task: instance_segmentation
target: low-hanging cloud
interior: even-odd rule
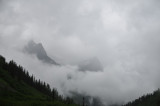
[[[88,0],[81,0],[83,1],[73,0],[68,1],[66,0],[61,1],[57,0],[39,0],[35,1],[31,0],[23,1],[25,0],[8,0],[10,1],[0,0],[0,53],[5,56],[7,60],[14,59],[19,64],[25,67],[30,73],[47,82],[53,87],[57,87],[61,93],[67,95],[71,91],[76,91],[80,93],[86,92],[88,95],[101,97],[99,98],[108,103],[120,103],[127,102],[147,93],[151,92],[159,87],[160,63],[160,39],[159,32],[160,24],[159,20],[160,16],[160,2],[156,0],[140,1],[136,0],[132,1],[123,0],[119,1],[113,0],[94,0],[96,1]],[[29,40],[42,43],[48,55],[63,66],[51,66],[39,61],[35,56],[23,53],[22,50]],[[78,64],[83,61],[94,57],[97,57],[104,66],[103,72],[82,72],[78,71]]]

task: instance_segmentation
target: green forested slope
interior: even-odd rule
[[[160,90],[159,89],[157,90],[151,94],[148,94],[141,97],[133,101],[128,103],[125,105],[122,106],[160,106]]]
[[[73,103],[72,99],[68,97],[64,98],[61,94],[60,96],[55,88],[51,90],[49,85],[39,80],[34,80],[36,79],[32,76],[30,76],[28,72],[24,70],[21,66],[17,66],[15,62],[12,61],[8,63],[6,62],[4,57],[0,56],[0,106],[77,106],[77,105]]]

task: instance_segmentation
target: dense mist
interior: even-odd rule
[[[75,92],[78,94],[85,94],[88,96],[99,98],[103,104],[122,104],[135,99],[144,94],[152,92],[160,87],[160,55],[160,29],[160,1],[158,0],[117,0],[60,0],[0,0],[0,54],[6,57],[7,61],[12,59],[22,66],[32,74],[41,79],[49,83],[52,87],[56,87],[61,94],[75,96],[70,92]],[[31,53],[24,50],[30,41],[34,41],[36,45],[40,43],[43,50],[35,48],[29,49],[27,50],[36,50]],[[44,55],[37,56],[37,49],[40,54],[42,50]],[[57,64],[49,64],[45,61],[53,61]],[[96,58],[95,62],[92,60]]]

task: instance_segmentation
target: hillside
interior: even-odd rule
[[[54,88],[51,89],[49,85],[45,82],[44,82],[39,79],[38,81],[32,74],[32,76],[21,66],[17,65],[13,60],[7,63],[5,60],[5,58],[0,55],[0,106],[78,106],[73,101],[73,100],[77,101],[76,98],[78,98],[80,99],[84,97],[79,95],[77,96],[73,96],[73,99],[69,97],[63,97],[63,95],[60,95],[56,89]],[[160,89],[157,90],[150,94],[147,94],[139,98],[124,105],[122,106],[160,106]],[[95,105],[91,104],[88,106],[99,106],[97,105],[102,106],[99,101],[96,100],[99,100],[95,98],[95,103],[99,103]],[[85,96],[85,104],[89,104],[87,102],[87,98]]]
[[[159,89],[155,91],[151,94],[148,94],[141,97],[133,101],[128,103],[125,105],[122,106],[160,106],[160,89]]]
[[[6,62],[4,57],[0,56],[0,106],[11,106],[9,105],[16,106],[78,106],[74,104],[72,99],[68,97],[63,97],[63,96],[58,94],[57,90],[54,88],[51,90],[50,86],[44,82],[43,82],[39,80],[35,80],[37,79],[33,77],[35,76],[30,76],[28,72],[22,67],[17,65],[14,61],[10,61],[9,63]]]

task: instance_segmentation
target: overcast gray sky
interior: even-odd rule
[[[51,84],[51,86],[57,87],[62,94],[66,94],[71,90],[79,92],[85,92],[90,95],[99,97],[106,102],[110,101],[120,103],[132,100],[144,94],[151,92],[159,87],[160,87],[159,79],[160,73],[160,17],[160,0],[0,0],[0,54],[6,57],[8,61],[12,59],[23,66],[32,74],[32,73],[37,77]],[[33,40],[37,43],[41,42],[49,56],[59,63],[64,65],[60,66],[51,66],[44,64],[35,57],[35,56],[27,54],[22,51],[23,47],[31,40]],[[93,57],[97,57],[104,66],[104,72],[79,72],[77,64],[82,61],[92,58]],[[66,80],[68,75],[74,77],[70,80]]]

